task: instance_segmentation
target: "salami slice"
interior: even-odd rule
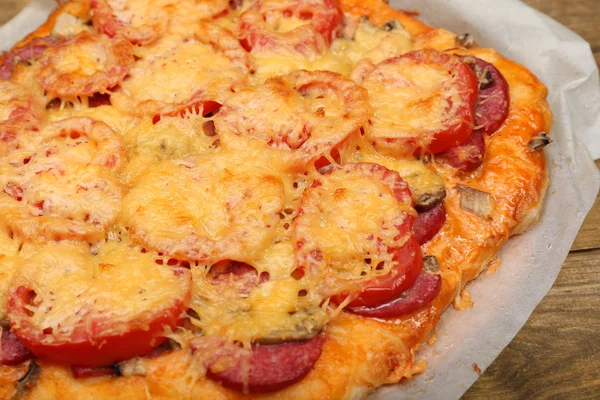
[[[440,230],[443,226],[446,220],[446,212],[442,201],[432,208],[426,211],[419,213],[416,218],[413,227],[413,234],[416,240],[422,245],[432,239]]]
[[[388,303],[374,307],[350,307],[346,309],[353,313],[366,317],[381,318],[398,318],[421,309],[431,302],[440,291],[442,282],[440,275],[421,272],[411,288],[406,291],[398,298]]]
[[[9,53],[7,55],[4,61],[0,67],[0,79],[8,80],[12,77],[13,69],[19,62],[26,62],[38,57],[49,47],[59,43],[61,39],[51,36],[45,36],[47,37],[34,38],[24,46],[14,49]]]
[[[265,345],[255,344],[250,351],[246,351],[234,345],[226,344],[221,344],[219,351],[212,350],[213,354],[208,363],[207,378],[220,382],[223,386],[240,391],[245,390],[252,393],[270,392],[280,390],[299,381],[307,375],[320,357],[325,339],[322,335],[315,338],[299,342],[287,342],[279,344]],[[194,352],[203,351],[202,347],[192,345]]]
[[[509,95],[509,87],[507,82],[500,71],[492,64],[474,56],[469,56],[461,58],[476,73],[478,80],[479,90],[475,106],[475,128],[480,130],[489,135],[495,133],[501,126],[508,116],[510,100]]]
[[[33,355],[18,338],[14,333],[8,330],[2,330],[0,333],[1,337],[0,352],[0,365],[14,365],[19,364],[33,357]]]
[[[473,131],[469,139],[464,143],[448,150],[447,152],[440,154],[439,158],[448,164],[464,172],[470,172],[476,169],[483,162],[485,154],[485,144],[482,130],[478,129],[478,130]]]

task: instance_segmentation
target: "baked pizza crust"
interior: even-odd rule
[[[204,377],[204,367],[185,348],[148,361],[147,376],[75,379],[69,368],[38,360],[42,376],[22,399],[69,399],[92,398],[129,399],[135,398],[176,399],[194,398],[231,399],[257,398],[262,399],[339,399],[360,399],[381,385],[395,383],[422,371],[425,365],[415,354],[431,334],[443,311],[452,303],[459,309],[470,305],[468,296],[462,296],[465,285],[497,260],[498,251],[510,236],[526,231],[538,218],[548,182],[544,151],[530,151],[527,144],[537,133],[550,131],[552,119],[546,99],[547,89],[530,71],[493,50],[474,46],[467,50],[456,45],[456,35],[442,29],[433,29],[408,13],[395,10],[379,0],[342,0],[343,11],[356,16],[368,15],[372,24],[381,25],[391,19],[398,19],[413,36],[417,48],[432,48],[462,55],[472,54],[493,64],[500,70],[509,84],[511,101],[508,119],[497,133],[485,138],[485,161],[475,173],[458,176],[451,168],[432,160],[433,169],[445,180],[447,196],[444,202],[448,216],[444,227],[434,238],[423,246],[424,252],[438,258],[443,281],[442,290],[428,307],[405,318],[383,321],[343,313],[326,326],[327,339],[320,358],[311,372],[298,383],[277,392],[249,396],[228,389]],[[490,218],[485,220],[461,208],[459,185],[465,185],[491,194],[493,208]],[[26,46],[33,38],[49,35],[60,14],[67,13],[86,19],[90,6],[86,0],[77,0],[61,5],[40,28],[15,45],[15,48]],[[13,396],[15,379],[23,375],[26,365],[14,367],[0,367],[0,399]]]

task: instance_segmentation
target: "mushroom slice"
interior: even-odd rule
[[[492,212],[492,199],[490,194],[486,192],[463,185],[459,184],[457,188],[461,196],[460,201],[460,205],[462,209],[472,213],[483,219],[490,219]]]
[[[458,36],[457,36],[456,40],[458,45],[465,48],[471,48],[475,44],[473,36],[468,33],[465,33]]]
[[[147,362],[144,358],[138,357],[133,358],[125,361],[118,364],[116,367],[120,375],[125,377],[134,376],[146,376],[148,368]]]
[[[536,151],[542,149],[546,146],[552,142],[552,140],[548,134],[544,132],[541,132],[530,140],[528,144],[528,148],[532,151]]]
[[[438,273],[440,272],[439,263],[436,256],[430,255],[425,254],[423,257],[423,269],[427,272],[434,273]]]
[[[262,337],[256,341],[263,344],[274,344],[289,341],[295,341],[311,339],[317,336],[329,319],[326,312],[321,307],[312,307],[305,309],[296,311],[291,317],[296,322],[291,328],[288,324],[284,327],[273,329],[268,336]]]
[[[403,180],[407,182],[413,195],[414,206],[417,211],[422,212],[432,208],[445,198],[446,193],[443,179],[423,163],[419,161],[399,161],[390,167],[398,171]]]
[[[41,367],[33,361],[30,361],[28,371],[17,381],[15,394],[13,395],[12,399],[16,399],[14,400],[25,398],[27,394],[36,383],[41,373]]]

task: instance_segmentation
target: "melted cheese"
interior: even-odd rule
[[[141,58],[132,69],[130,78],[124,82],[119,92],[114,94],[111,98],[119,109],[134,114],[145,108],[157,112],[166,105],[177,104],[183,104],[196,97],[221,102],[232,86],[243,78],[239,69],[233,65],[231,60],[220,54],[215,53],[212,47],[193,39],[185,39],[174,36],[169,36],[162,39],[152,47],[137,49],[137,56]]]
[[[375,161],[406,176],[412,187],[428,189],[435,179],[420,162],[395,160],[374,153],[357,138],[362,124],[372,115],[365,92],[338,76],[318,77],[327,83],[294,88],[294,81],[268,87],[261,85],[266,79],[300,69],[333,71],[349,78],[361,62],[376,62],[412,50],[411,36],[400,26],[388,32],[360,22],[352,39],[339,38],[322,54],[302,54],[289,47],[249,55],[254,74],[248,74],[219,46],[199,36],[198,21],[212,17],[228,7],[228,1],[108,0],[117,18],[131,26],[124,34],[145,44],[134,49],[137,61],[129,76],[111,96],[112,104],[90,109],[86,99],[65,99],[58,109],[49,109],[45,123],[55,123],[71,117],[88,117],[105,123],[115,131],[127,153],[122,166],[108,173],[93,163],[99,146],[92,137],[75,146],[69,137],[47,138],[53,146],[43,145],[44,135],[31,145],[31,149],[54,149],[57,155],[44,163],[64,169],[68,178],[51,174],[28,175],[26,200],[19,202],[4,193],[5,227],[26,216],[33,219],[31,203],[65,204],[47,225],[57,227],[57,220],[82,221],[92,216],[101,223],[90,254],[87,236],[66,237],[79,243],[47,243],[53,238],[27,242],[17,254],[16,240],[8,239],[5,261],[0,268],[15,270],[19,282],[32,286],[43,303],[33,308],[35,325],[67,334],[77,326],[79,313],[86,308],[117,323],[181,297],[186,285],[160,268],[154,261],[189,260],[193,277],[192,308],[199,317],[192,320],[197,328],[170,333],[185,346],[196,333],[219,336],[246,344],[306,339],[315,335],[336,316],[327,307],[327,297],[370,275],[386,273],[388,268],[378,271],[374,267],[391,256],[378,251],[368,237],[374,233],[386,244],[401,245],[406,238],[397,238],[403,213],[415,211],[397,201],[387,185],[362,175],[327,176],[322,187],[310,190],[319,200],[302,229],[308,246],[320,249],[328,264],[323,273],[336,275],[337,282],[323,282],[323,274],[307,274],[300,280],[293,277],[298,265],[297,243],[292,232],[302,197],[314,180],[324,178],[313,168],[305,168],[308,162],[322,156],[335,163],[334,146],[345,162]],[[213,284],[209,266],[225,258],[245,262],[270,278],[241,295],[235,286]],[[215,118],[217,136],[206,136],[202,127],[207,120],[192,109],[179,116],[179,110],[202,98],[227,103]],[[82,54],[69,53],[59,62],[60,70],[91,72],[104,62],[93,49]],[[12,152],[8,162],[0,164],[2,177],[17,177],[22,170],[13,166],[28,156],[22,149]],[[76,185],[87,180],[104,180],[111,189],[79,195]],[[280,18],[273,27],[279,32],[289,32],[308,23],[298,18]],[[240,9],[217,19],[214,24],[236,31]],[[80,28],[80,22],[64,17],[55,29],[69,36]],[[397,109],[381,97],[375,106],[391,116]],[[19,80],[35,88],[35,78],[28,69],[18,75]],[[352,336],[332,328],[328,335],[336,340],[348,340]],[[9,286],[13,276],[1,275],[0,297]],[[416,76],[435,89],[436,74]],[[44,233],[43,226],[31,224],[30,235]],[[311,145],[299,155],[292,152],[306,142]],[[68,273],[71,285],[64,287],[64,275]],[[226,119],[227,107],[238,109]],[[159,121],[152,119],[153,113],[162,114]],[[249,135],[237,135],[241,126]]]
[[[283,208],[283,186],[278,178],[259,170],[248,170],[246,166],[231,165],[224,159],[200,157],[194,163],[164,162],[147,170],[124,199],[123,220],[137,238],[152,249],[186,259],[219,261],[223,259],[250,260],[266,247],[273,236],[274,228],[279,221],[279,213]]]
[[[76,329],[90,330],[97,337],[124,332],[133,321],[142,323],[146,314],[173,307],[177,301],[182,301],[189,288],[189,275],[185,274],[178,276],[171,270],[156,264],[152,255],[142,252],[123,243],[110,241],[99,247],[96,255],[90,253],[89,246],[65,243],[48,245],[21,265],[19,273],[15,280],[15,287],[23,286],[36,292],[29,309],[32,314],[30,321],[40,331],[51,329],[53,335],[47,335],[45,340],[51,341],[66,338]],[[65,285],[65,276],[68,276],[69,284]]]
[[[252,54],[256,72],[251,78],[254,83],[260,83],[271,77],[286,74],[299,69],[305,69],[310,71],[319,70],[327,70],[340,73],[345,76],[349,77],[359,61],[366,59],[376,63],[393,56],[406,53],[412,49],[412,42],[409,34],[403,28],[399,27],[387,32],[375,27],[367,22],[361,22],[358,26],[353,39],[343,38],[335,39],[329,49],[317,57],[301,53],[291,48],[284,47],[274,51],[267,50]],[[294,24],[292,19],[284,18],[282,23],[284,28],[292,29],[298,25]]]

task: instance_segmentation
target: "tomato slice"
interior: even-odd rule
[[[389,273],[383,276],[370,279],[363,284],[362,292],[352,301],[346,307],[377,306],[397,297],[412,286],[417,277],[421,271],[423,266],[422,254],[418,242],[412,237],[405,245],[397,249],[393,249],[394,255],[393,261],[397,264]],[[334,301],[339,304],[344,300],[346,296],[334,296]]]
[[[121,243],[110,242],[100,248],[98,255],[90,255],[88,247],[63,244],[51,244],[30,259],[15,279],[8,295],[8,315],[12,330],[32,353],[43,359],[62,364],[94,367],[108,365],[147,353],[165,340],[165,332],[176,328],[181,313],[185,311],[191,298],[191,274],[186,269],[162,267],[156,264],[152,255],[132,249]],[[69,276],[69,283],[65,284],[64,276]]]
[[[336,73],[325,71],[311,71],[299,70],[289,74],[268,79],[264,84],[242,90],[230,96],[215,117],[215,126],[225,146],[238,146],[239,152],[247,152],[250,145],[259,146],[263,155],[271,157],[274,165],[281,164],[283,168],[297,172],[304,172],[314,163],[324,156],[334,158],[338,156],[336,146],[342,147],[354,135],[359,135],[360,129],[370,115],[366,92],[352,81]],[[270,118],[271,115],[279,115],[276,119]]]
[[[134,63],[133,47],[130,42],[123,38],[110,39],[106,36],[83,32],[55,46],[49,48],[42,54],[40,71],[36,78],[42,88],[46,90],[49,95],[60,97],[90,96],[97,92],[103,93],[120,83],[127,74]],[[77,55],[77,61],[82,67],[73,69],[73,56]]]
[[[341,33],[343,15],[336,0],[259,0],[241,15],[239,27],[242,46],[249,51],[256,52],[271,50],[293,49],[301,53],[308,54],[325,51],[333,39]]]
[[[411,233],[414,218],[412,214],[412,198],[408,186],[397,173],[377,164],[360,163],[327,167],[323,175],[316,180],[312,187],[305,192],[301,201],[298,216],[294,221],[293,238],[297,247],[297,263],[304,273],[313,276],[323,276],[319,290],[325,295],[332,295],[335,302],[340,303],[351,294],[356,297],[351,304],[360,305],[377,305],[395,297],[411,286],[422,267],[421,252]],[[387,273],[377,276],[377,270],[388,269]]]
[[[458,57],[430,49],[424,49],[410,52],[400,56],[388,59],[378,64],[364,80],[363,85],[369,92],[369,100],[374,110],[370,135],[372,142],[380,152],[398,157],[442,152],[462,143],[468,139],[474,126],[474,107],[478,91],[478,82],[475,73],[464,63]]]

